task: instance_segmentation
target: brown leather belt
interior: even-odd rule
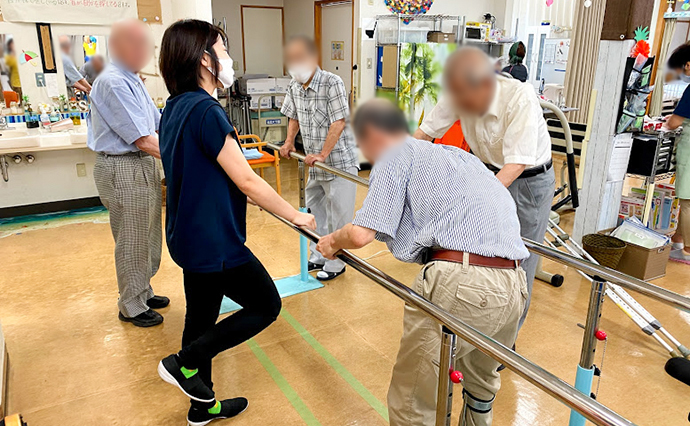
[[[469,264],[476,266],[503,269],[515,269],[520,266],[520,261],[505,259],[507,258],[491,257],[487,257],[470,253],[469,254]],[[463,252],[448,250],[434,250],[431,254],[431,261],[438,260],[459,263],[463,263]]]

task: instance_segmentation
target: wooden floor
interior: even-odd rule
[[[23,233],[0,239],[0,315],[10,357],[9,410],[22,413],[30,426],[113,425],[184,425],[189,402],[180,392],[158,378],[155,367],[161,358],[178,350],[183,325],[184,303],[181,272],[164,249],[162,267],[152,282],[157,293],[169,296],[173,304],[164,310],[165,324],[151,329],[139,329],[117,320],[117,289],[113,257],[113,242],[108,224],[85,223]],[[217,425],[279,425],[368,426],[385,425],[386,393],[402,329],[402,302],[354,270],[350,270],[321,289],[284,299],[284,312],[274,325],[251,341],[218,356],[213,367],[216,390],[220,397],[243,395],[251,401],[247,413]],[[605,303],[601,327],[610,334],[598,400],[639,425],[685,425],[690,409],[690,389],[666,375],[662,369],[668,356],[654,340],[642,333],[613,303]],[[566,281],[560,289],[536,281],[531,312],[517,342],[517,352],[572,384],[579,356],[582,331],[576,324],[584,322],[589,286],[574,272],[545,261],[545,269],[565,275]],[[502,372],[503,385],[495,404],[495,426],[567,425],[569,412],[565,407],[512,372]],[[252,207],[248,217],[249,246],[275,278],[298,274],[298,236],[264,212]],[[378,243],[356,252],[378,268],[409,284],[420,266],[399,263]],[[642,297],[636,297],[678,338],[690,346],[690,316]],[[653,283],[690,297],[690,266],[670,263],[667,276]],[[297,202],[296,164],[283,161],[284,196],[295,206]],[[460,392],[456,392],[455,417],[460,406]],[[572,221],[572,214],[562,218],[566,228]],[[366,194],[360,187],[358,201],[359,205]],[[602,344],[597,356],[597,365],[604,350]]]

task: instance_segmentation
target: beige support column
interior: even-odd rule
[[[585,0],[576,0],[574,21],[564,86],[567,106],[579,108],[579,111],[569,113],[569,119],[574,122],[581,123],[586,123],[598,56],[600,39],[606,7],[606,0],[593,0],[589,8],[584,7]]]

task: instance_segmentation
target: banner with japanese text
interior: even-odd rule
[[[120,19],[137,17],[137,9],[136,0],[0,0],[0,4],[4,20],[11,22],[31,22],[91,25],[108,25]]]

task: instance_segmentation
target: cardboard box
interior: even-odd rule
[[[616,269],[621,272],[642,280],[647,281],[662,277],[666,275],[666,269],[672,246],[670,243],[663,247],[650,249],[637,245],[626,242],[627,246]],[[613,231],[613,228],[604,230],[597,232],[600,234],[608,234]]]
[[[455,43],[455,38],[456,38],[454,33],[445,33],[438,31],[430,31],[427,36],[427,41],[431,43]]]
[[[282,108],[285,98],[285,96],[281,95],[279,96],[275,96],[274,99],[274,107],[278,109]]]
[[[276,78],[275,80],[276,84],[275,85],[276,93],[287,93],[288,88],[292,80],[291,78],[286,77],[282,77],[280,78]]]
[[[276,92],[276,78],[261,78],[255,79],[247,80],[247,94],[251,95],[258,94],[271,94]]]
[[[397,54],[397,46],[379,46],[378,56],[377,77],[377,86],[384,88],[396,88],[398,73]]]
[[[261,97],[261,109],[271,109],[273,101],[272,96],[268,95],[258,94],[251,95],[250,109],[259,109],[259,100]]]

